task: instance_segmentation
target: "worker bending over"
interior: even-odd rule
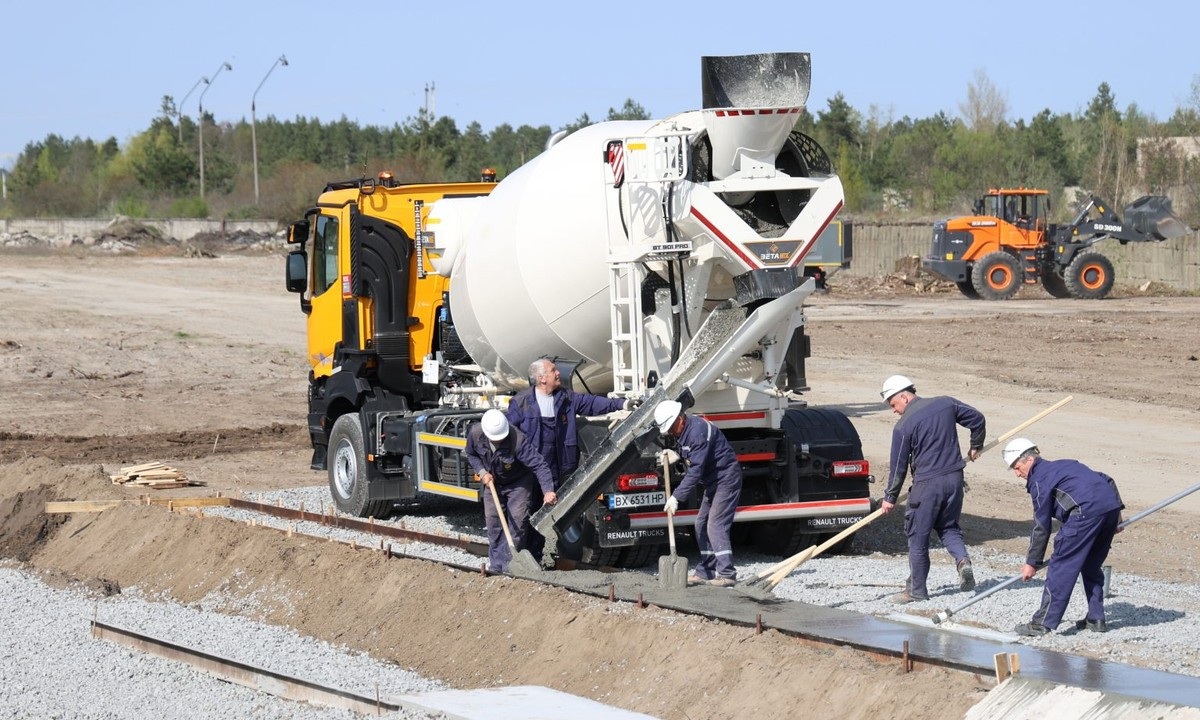
[[[524,549],[531,496],[539,490],[545,504],[554,504],[557,500],[549,467],[533,445],[519,430],[511,427],[504,413],[492,408],[483,414],[480,422],[473,424],[468,431],[465,452],[469,465],[484,486],[494,483],[502,507],[496,508],[490,492],[483,493],[485,519],[489,543],[489,572],[506,573],[513,555],[504,540],[498,512],[505,512],[514,545],[518,551]]]
[[[893,375],[884,382],[881,396],[901,418],[893,429],[890,459],[890,473],[881,506],[885,514],[895,507],[908,471],[912,470],[913,480],[905,514],[904,528],[908,543],[910,574],[904,591],[893,596],[892,600],[900,604],[928,599],[927,578],[930,569],[929,538],[934,531],[957,563],[960,591],[974,590],[974,575],[960,525],[964,494],[963,459],[956,426],[960,425],[970,430],[969,460],[974,461],[983,447],[986,427],[984,416],[976,409],[948,396],[925,398],[918,397],[913,382],[905,376]]]
[[[1034,613],[1030,622],[1019,625],[1013,630],[1023,636],[1040,636],[1054,630],[1061,621],[1077,579],[1081,576],[1088,605],[1086,617],[1076,623],[1076,628],[1102,632],[1107,629],[1104,608],[1104,582],[1103,567],[1119,525],[1124,506],[1114,480],[1105,474],[1093,470],[1073,459],[1049,460],[1041,458],[1038,447],[1027,438],[1017,438],[1008,443],[1003,452],[1003,459],[1019,478],[1024,479],[1033,505],[1034,523],[1029,548],[1020,574],[1028,582],[1042,565],[1049,539],[1052,519],[1058,519],[1062,524],[1055,538],[1040,606]]]
[[[690,585],[705,583],[720,587],[735,585],[736,571],[732,558],[731,530],[743,482],[742,470],[732,447],[719,429],[709,421],[697,416],[686,416],[679,401],[661,401],[655,408],[654,421],[667,444],[674,440],[679,456],[688,465],[684,476],[664,506],[664,511],[672,516],[698,485],[702,487],[702,499],[695,525],[696,537],[701,557],[695,571],[686,578]]]

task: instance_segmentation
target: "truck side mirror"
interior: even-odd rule
[[[302,244],[307,240],[309,233],[309,224],[307,220],[303,220],[289,224],[287,242],[290,244]]]
[[[288,253],[286,268],[286,291],[297,293],[304,293],[307,289],[307,260],[306,253],[302,250]]]

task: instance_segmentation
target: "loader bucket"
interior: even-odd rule
[[[1167,240],[1183,236],[1193,231],[1173,212],[1171,200],[1164,196],[1143,196],[1126,207],[1124,214],[1125,222],[1139,232],[1160,240]]]

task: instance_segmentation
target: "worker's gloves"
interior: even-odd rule
[[[628,411],[632,411],[639,407],[643,402],[643,398],[639,397],[630,397],[625,400],[623,407],[624,410]]]
[[[671,496],[664,505],[664,512],[672,516],[676,513],[679,503],[676,497]]]
[[[665,449],[660,456],[661,465],[670,466],[674,466],[680,459],[679,454],[673,450],[669,449]]]

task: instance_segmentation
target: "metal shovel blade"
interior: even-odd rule
[[[536,578],[542,576],[543,572],[541,565],[528,550],[522,550],[514,554],[509,564],[508,571],[510,575],[529,578]]]
[[[666,589],[681,589],[687,587],[688,562],[687,558],[672,554],[659,557],[658,573],[660,585]]]

